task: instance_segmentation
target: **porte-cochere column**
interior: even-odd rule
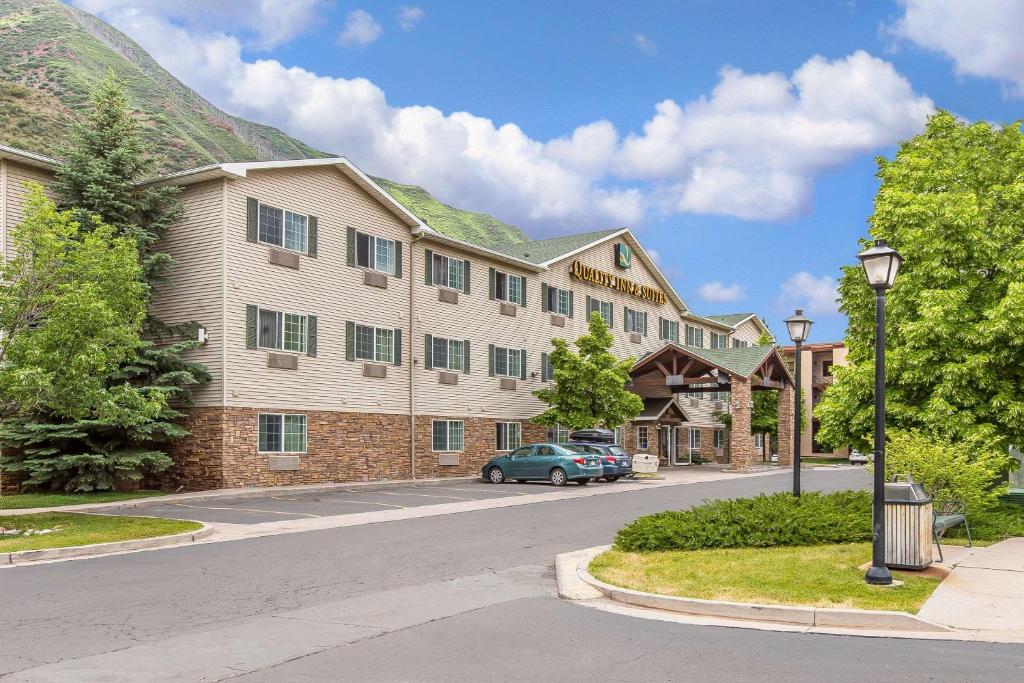
[[[794,419],[794,390],[788,383],[785,388],[778,391],[778,466],[788,466],[792,465]]]
[[[732,418],[732,423],[730,433],[730,445],[731,471],[743,471],[749,469],[757,456],[751,431],[751,403],[752,397],[750,384],[748,379],[732,376],[731,381],[730,403]]]

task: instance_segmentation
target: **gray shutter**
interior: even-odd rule
[[[395,241],[395,271],[394,276],[401,279],[403,270],[403,243],[400,241]]]
[[[574,298],[573,291],[569,290],[568,294],[569,300],[569,307],[568,318],[573,319],[574,303]]]
[[[470,374],[470,342],[468,339],[463,341],[463,370],[464,374]]]
[[[526,349],[520,349],[520,379],[526,380],[527,376],[526,359],[527,356]]]
[[[258,307],[255,305],[246,305],[246,348],[253,349],[257,348],[257,325]]]
[[[549,309],[549,288],[547,284],[542,282],[541,284],[542,304],[542,312],[547,312]]]
[[[356,231],[353,227],[348,227],[346,236],[347,266],[355,266],[356,244]]]
[[[495,375],[494,361],[495,351],[495,344],[489,344],[488,349],[489,362],[488,365],[488,372],[491,377]]]
[[[609,329],[614,329],[614,303],[609,302],[609,320],[608,325]]]
[[[432,271],[433,260],[433,251],[428,249],[425,252],[425,285],[433,285]]]
[[[495,300],[496,296],[496,271],[492,266],[489,270],[489,300]]]
[[[318,220],[316,216],[308,216],[307,232],[307,255],[311,257],[316,258],[318,254]]]
[[[548,376],[548,371],[547,367],[548,363],[548,355],[546,352],[542,352],[541,357],[541,364],[542,368],[541,375],[542,382],[546,382],[550,379]]]
[[[247,241],[252,242],[258,242],[258,200],[248,196],[247,201]]]
[[[402,340],[402,328],[394,328],[394,366],[402,366],[402,353],[403,349]]]
[[[525,308],[527,299],[526,292],[527,282],[525,276],[520,276],[520,289],[521,299],[520,306]]]
[[[353,321],[348,321],[345,323],[346,327],[346,359],[350,361],[355,360],[355,325]]]
[[[433,369],[432,347],[433,341],[432,335],[427,334],[425,337],[424,360],[424,365],[427,370]]]
[[[464,259],[463,264],[463,290],[462,290],[464,294],[470,294],[470,261]]]
[[[590,317],[594,309],[594,300],[591,296],[587,295],[585,300],[586,302],[586,320],[589,322]]]
[[[307,315],[307,355],[313,357],[317,357],[317,317],[314,315]]]
[[[666,338],[665,329],[665,319],[659,316],[659,340],[663,340]]]

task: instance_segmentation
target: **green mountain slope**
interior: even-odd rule
[[[161,171],[173,171],[217,162],[307,158],[330,156],[272,127],[259,124],[223,112],[162,68],[138,44],[116,29],[89,14],[55,0],[0,0],[0,144],[58,157],[77,112],[88,105],[88,93],[110,68],[124,80],[133,104],[144,121],[147,143],[161,155]],[[462,211],[440,203],[421,188],[382,181],[398,200],[438,230],[453,237],[490,247],[526,238],[518,229],[484,214]]]
[[[381,178],[374,178],[386,191],[438,232],[478,245],[494,247],[520,242],[529,239],[519,228],[501,221],[485,213],[471,212],[463,210],[441,203],[421,187],[403,184]]]

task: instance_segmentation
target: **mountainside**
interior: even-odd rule
[[[161,171],[173,171],[217,162],[307,158],[330,156],[276,129],[224,113],[162,68],[135,42],[103,21],[57,0],[0,0],[0,144],[58,157],[77,112],[88,105],[88,93],[110,68],[124,80],[130,99],[143,120],[146,141],[161,157]],[[387,190],[429,224],[447,235],[486,246],[497,245],[527,239],[521,231],[488,215],[463,211],[440,203],[421,188],[381,180]]]

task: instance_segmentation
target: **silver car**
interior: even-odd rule
[[[869,463],[872,459],[869,454],[864,454],[852,448],[849,455],[849,463],[852,465],[864,465]]]

